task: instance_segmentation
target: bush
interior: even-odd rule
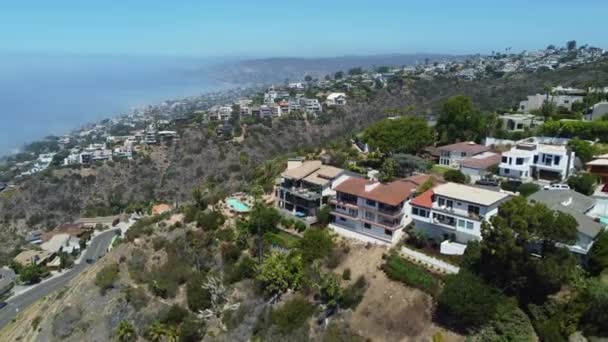
[[[146,273],[145,266],[147,261],[147,257],[145,253],[140,249],[136,249],[131,252],[131,257],[128,261],[127,266],[129,273],[130,277],[138,283],[142,283],[146,281]]]
[[[320,209],[316,212],[317,223],[324,226],[327,225],[330,221],[330,213],[332,209],[330,205],[326,205]]]
[[[351,272],[350,268],[346,268],[343,272],[342,275],[342,279],[345,280],[350,280],[351,278]]]
[[[188,282],[186,287],[187,303],[190,310],[194,312],[198,312],[207,309],[211,307],[211,294],[208,290],[203,288],[202,286],[204,283],[206,278],[204,274],[199,273],[195,273]]]
[[[125,300],[129,303],[134,307],[136,311],[138,311],[147,306],[149,302],[149,298],[146,294],[145,290],[140,287],[134,288],[136,287],[128,287],[125,291]]]
[[[309,229],[304,234],[302,239],[298,243],[297,249],[301,252],[303,260],[306,264],[312,263],[312,261],[328,257],[331,253],[335,246],[332,238],[327,230],[313,229]]]
[[[417,288],[433,296],[437,295],[440,287],[438,279],[425,269],[422,267],[414,264],[400,257],[395,253],[391,253],[388,257],[385,264],[381,267],[390,279],[404,283],[409,286]]]
[[[570,187],[576,191],[585,195],[592,195],[595,189],[596,179],[594,176],[588,173],[581,173],[570,177],[567,182]]]
[[[459,183],[463,184],[466,183],[466,175],[461,172],[461,171],[453,169],[450,169],[445,172],[443,176],[444,176],[445,181],[450,182]]]
[[[99,287],[102,294],[103,294],[114,286],[114,283],[118,278],[120,270],[118,264],[113,264],[115,265],[110,265],[106,266],[97,273],[95,280],[95,284]]]
[[[534,329],[528,316],[518,307],[516,302],[507,301],[498,305],[497,310],[496,318],[492,320],[482,328],[478,335],[478,339],[485,342],[516,341],[535,341],[535,336]]]
[[[173,304],[170,308],[163,320],[163,323],[173,326],[178,326],[186,320],[190,315],[190,314],[187,310],[176,304]]]
[[[235,283],[244,279],[251,279],[255,278],[256,272],[256,268],[257,262],[249,256],[245,256],[235,265],[224,270],[224,277],[225,281],[229,284]]]
[[[282,333],[288,333],[302,326],[310,318],[314,311],[314,305],[309,302],[303,297],[298,296],[288,301],[280,308],[272,312],[271,319],[272,321]]]
[[[234,264],[239,258],[241,254],[241,250],[235,244],[231,243],[225,243],[221,245],[221,256],[224,263],[230,264]]]
[[[445,321],[457,328],[464,330],[471,328],[478,328],[495,318],[497,307],[500,301],[504,300],[496,289],[484,283],[483,280],[467,270],[461,269],[459,273],[454,275],[450,275],[446,277],[445,286],[438,299],[438,310]]]
[[[344,289],[342,297],[340,303],[343,308],[349,309],[349,308],[354,310],[362,300],[366,291],[368,286],[367,282],[363,276],[360,276],[357,281]]]
[[[35,265],[30,266],[17,268],[19,275],[19,280],[25,284],[35,284],[40,282],[43,276],[43,272],[42,271],[41,266]]]
[[[522,196],[527,197],[540,190],[540,188],[537,184],[531,183],[522,183],[517,189]]]
[[[306,228],[306,224],[303,222],[299,220],[295,220],[294,225],[294,229],[295,227],[296,231],[301,232],[305,230]]]
[[[608,231],[604,229],[598,236],[590,251],[587,266],[588,270],[594,275],[599,275],[603,270],[608,269]]]
[[[158,251],[165,247],[167,241],[164,237],[160,236],[155,236],[152,241],[154,250],[157,251]]]

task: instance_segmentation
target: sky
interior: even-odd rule
[[[539,0],[460,0],[409,1],[359,0],[285,0],[279,1],[249,0],[190,1],[144,0],[31,0],[13,1],[5,0],[0,7],[0,53],[94,54],[213,57],[274,57],[283,56],[304,57],[418,52],[462,54],[502,51],[508,46],[517,51],[543,48],[550,44],[563,45],[571,39],[594,46],[608,48],[608,30],[605,26],[605,15],[608,11],[608,0],[553,1]]]

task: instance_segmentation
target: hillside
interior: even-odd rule
[[[271,127],[259,123],[245,128],[244,138],[241,142],[224,141],[202,124],[191,123],[179,128],[180,140],[169,147],[160,147],[149,150],[146,156],[127,162],[118,162],[80,170],[62,169],[48,171],[21,182],[15,189],[0,195],[1,233],[4,254],[12,249],[18,236],[37,228],[47,229],[61,223],[69,222],[91,210],[125,206],[133,202],[159,201],[182,202],[188,199],[193,188],[213,183],[224,194],[248,187],[254,169],[267,160],[308,147],[318,147],[337,138],[347,137],[386,115],[384,110],[413,105],[415,109],[411,112],[419,115],[435,113],[442,102],[451,95],[460,94],[468,95],[481,110],[488,111],[513,107],[528,94],[543,92],[546,85],[585,86],[593,83],[608,84],[608,60],[603,62],[550,72],[521,75],[509,78],[485,79],[470,82],[451,79],[417,80],[409,78],[390,83],[388,87],[375,92],[368,98],[351,101],[344,110],[336,113],[329,122],[317,120],[309,121],[286,118],[273,122]]]

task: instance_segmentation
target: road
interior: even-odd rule
[[[111,243],[112,239],[115,235],[115,229],[104,232],[92,238],[89,246],[85,251],[81,259],[81,262],[63,274],[35,286],[27,291],[13,297],[7,300],[8,305],[0,310],[0,329],[7,325],[11,320],[17,316],[18,312],[22,311],[29,306],[41,298],[50,294],[53,292],[64,288],[69,281],[73,279],[83,271],[90,266],[85,260],[90,258],[96,260],[105,254]]]

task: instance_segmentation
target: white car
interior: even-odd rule
[[[545,190],[568,190],[571,188],[566,184],[552,184],[550,185],[546,185],[542,188]]]

